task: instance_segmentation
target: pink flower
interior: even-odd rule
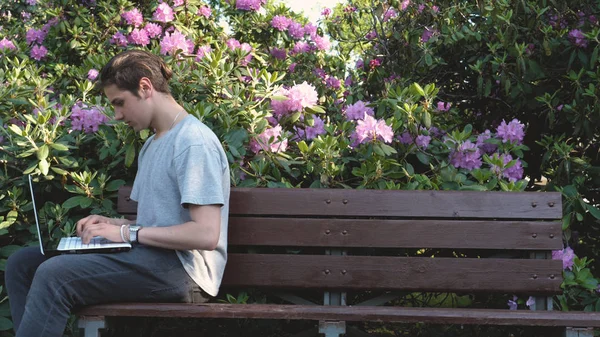
[[[440,111],[449,111],[451,106],[451,103],[439,101],[437,104],[437,109]]]
[[[227,47],[231,50],[233,51],[238,48],[240,48],[241,44],[239,41],[234,38],[231,38],[226,41],[226,43]]]
[[[209,53],[212,52],[212,48],[208,45],[204,45],[206,46],[199,46],[196,54],[197,54],[195,59],[196,61],[200,61],[203,58]]]
[[[157,8],[153,15],[153,19],[157,21],[164,22],[170,22],[174,20],[174,13],[172,8],[165,2],[162,2]]]
[[[212,12],[211,8],[206,6],[202,6],[198,11],[198,15],[201,15],[205,17],[205,18],[209,18],[211,16]]]
[[[328,50],[331,48],[331,44],[328,38],[327,37],[323,37],[316,35],[313,40],[319,50]]]
[[[271,26],[279,30],[279,31],[283,31],[287,30],[288,27],[292,21],[292,20],[288,18],[286,16],[278,15],[277,15],[272,18],[271,22]]]
[[[154,38],[160,36],[162,33],[162,28],[160,25],[153,23],[147,23],[144,28],[148,37],[150,38]]]
[[[305,34],[307,34],[312,38],[314,38],[317,34],[317,27],[313,24],[309,22],[304,27]]]
[[[309,44],[307,42],[303,41],[298,41],[294,46],[292,49],[291,54],[294,55],[302,53],[310,52],[311,49]]]
[[[373,142],[379,140],[387,143],[391,143],[393,139],[393,131],[391,127],[386,124],[384,120],[377,120],[373,117],[369,115],[365,114],[364,119],[358,120],[355,132],[352,137],[355,141],[355,145],[363,143]]]
[[[369,65],[371,69],[375,69],[377,67],[381,65],[381,61],[378,59],[372,59],[369,63]]]
[[[16,47],[13,42],[5,38],[4,37],[1,41],[0,39],[0,51],[2,51],[2,52],[8,49],[9,50],[16,50]]]
[[[33,58],[38,61],[39,61],[47,55],[48,51],[44,46],[36,45],[31,49],[30,56]]]
[[[316,91],[315,87],[309,84],[305,80],[302,84],[296,85],[289,89],[287,94],[288,100],[288,107],[289,111],[301,111],[307,107],[311,107],[316,105],[318,100],[318,95]]]
[[[295,72],[295,68],[297,64],[298,63],[293,62],[295,63],[290,64],[290,66],[288,68],[288,72],[291,73]]]
[[[535,306],[535,298],[534,298],[531,296],[529,296],[528,300],[526,302],[527,307],[531,308],[534,304]]]
[[[128,38],[129,42],[133,44],[144,46],[148,45],[150,43],[150,39],[148,35],[146,30],[142,29],[142,30],[136,28],[129,34]]]
[[[274,153],[285,152],[287,148],[288,144],[288,139],[282,139],[282,128],[280,124],[274,127],[265,130],[250,142],[250,148],[254,153],[258,153],[261,150]]]
[[[184,0],[174,0],[173,3],[174,6],[176,7],[180,6],[184,4]]]
[[[97,77],[99,75],[99,71],[95,69],[90,69],[88,72],[87,77],[90,81],[94,81]]]
[[[410,5],[410,0],[403,0],[400,5],[400,9],[403,11],[407,9],[406,8]]]
[[[398,15],[398,13],[394,8],[390,7],[384,14],[383,21],[386,22],[393,18],[396,18]]]
[[[125,12],[121,15],[124,20],[126,21],[128,25],[133,25],[134,27],[138,27],[142,25],[143,21],[143,16],[141,12],[136,8],[133,9],[133,10]]]
[[[161,54],[165,55],[168,54],[172,55],[176,53],[178,49],[181,50],[185,53],[193,53],[194,46],[192,41],[187,39],[185,35],[180,32],[176,30],[172,33],[166,33],[162,40],[160,42]]]
[[[325,8],[321,13],[322,16],[329,16],[331,13],[332,12],[330,8]]]

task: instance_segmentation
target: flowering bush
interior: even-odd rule
[[[113,55],[128,48],[145,48],[163,56],[174,70],[172,94],[188,111],[212,128],[222,141],[232,168],[232,184],[246,187],[308,187],[520,191],[534,188],[542,173],[549,181],[545,188],[560,190],[565,196],[565,240],[581,256],[598,254],[592,225],[598,221],[599,147],[597,88],[598,22],[593,15],[599,6],[591,1],[558,8],[542,7],[534,1],[500,1],[480,7],[474,2],[384,0],[376,9],[362,0],[323,11],[321,18],[315,23],[281,5],[261,0],[202,1],[198,0],[153,1],[145,2],[97,0],[32,1],[0,3],[0,164],[0,268],[11,251],[33,241],[32,214],[23,174],[32,174],[44,201],[39,214],[50,230],[44,241],[74,232],[74,222],[88,213],[114,215],[115,191],[134,179],[136,151],[150,133],[136,134],[125,125],[111,122],[113,111],[104,97],[93,88],[100,68]],[[596,306],[591,260],[575,259],[567,274],[561,306],[579,306],[583,297]],[[513,27],[534,32],[531,36],[514,33]],[[524,5],[529,11],[509,10]],[[0,309],[8,304],[0,298]],[[1,319],[0,330],[8,329]],[[536,13],[534,20],[524,13]]]

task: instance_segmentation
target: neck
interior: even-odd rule
[[[185,118],[188,114],[182,106],[175,102],[173,98],[169,96],[170,100],[162,104],[157,105],[155,110],[154,119],[150,126],[154,129],[156,134],[155,137],[156,138],[160,137],[171,129],[179,122]]]

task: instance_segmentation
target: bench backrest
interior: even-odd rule
[[[455,292],[494,292],[536,295],[561,293],[562,261],[548,259],[530,259],[532,255],[549,257],[549,251],[563,248],[561,226],[562,209],[560,193],[509,192],[415,191],[312,189],[231,188],[230,204],[228,264],[223,282],[224,286],[308,288],[351,290],[366,289]],[[119,192],[118,212],[135,217],[136,203],[129,199],[130,187],[124,187]]]

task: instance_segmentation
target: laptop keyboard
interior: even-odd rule
[[[129,244],[112,242],[102,237],[93,237],[89,244],[83,244],[83,243],[80,237],[66,237],[62,238],[57,249],[60,251],[69,250],[95,249],[102,248],[114,248],[119,247],[130,246]]]

